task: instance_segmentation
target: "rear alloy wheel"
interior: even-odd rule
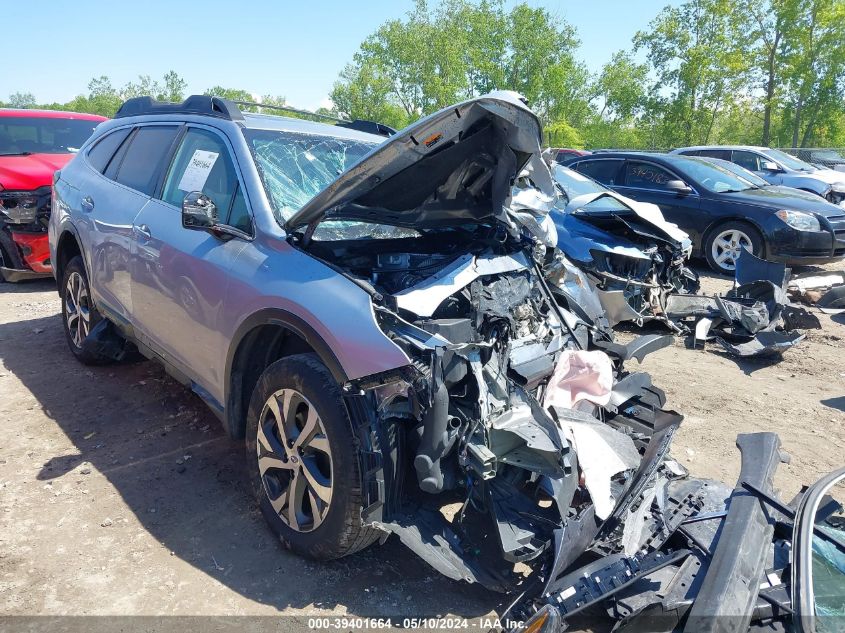
[[[750,226],[740,222],[730,222],[714,229],[711,233],[705,246],[705,255],[709,265],[714,271],[727,275],[734,275],[736,267],[736,263],[744,248],[757,256],[761,256],[763,244],[758,232]]]
[[[93,327],[102,319],[92,300],[86,271],[81,257],[76,255],[65,267],[61,289],[63,323],[67,341],[72,352],[77,359],[84,364],[92,365],[103,364],[111,362],[108,358],[89,351],[83,348],[83,342]]]
[[[335,559],[361,550],[376,540],[381,532],[363,525],[361,479],[358,450],[341,388],[324,364],[313,354],[297,354],[275,361],[265,369],[254,388],[247,415],[246,441],[247,465],[252,485],[263,515],[274,532],[297,553],[321,560]]]

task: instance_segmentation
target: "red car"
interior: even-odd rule
[[[567,148],[552,148],[552,154],[557,163],[564,164],[568,161],[574,158],[588,155],[592,153],[587,150],[583,150]]]
[[[99,123],[108,119],[102,116],[59,111],[0,109],[0,275],[7,281],[51,276],[52,272],[48,247],[47,222],[50,214],[53,174],[68,162],[88,138]]]

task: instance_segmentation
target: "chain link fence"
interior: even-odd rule
[[[817,166],[845,172],[845,148],[778,148],[782,151],[791,154],[804,161]]]

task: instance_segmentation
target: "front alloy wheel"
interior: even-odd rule
[[[308,532],[320,526],[328,511],[332,496],[332,459],[331,450],[322,421],[317,411],[304,395],[293,389],[281,389],[270,396],[265,403],[259,421],[256,444],[259,470],[265,492],[274,511],[288,527],[299,532]]]
[[[251,485],[262,513],[274,533],[295,552],[319,560],[336,559],[364,549],[378,538],[381,532],[363,523],[362,512],[364,507],[359,446],[341,387],[332,374],[316,355],[307,353],[287,356],[270,364],[262,373],[253,389],[247,413],[245,433],[247,464]]]

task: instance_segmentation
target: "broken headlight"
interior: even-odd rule
[[[793,228],[800,231],[820,231],[820,224],[817,218],[813,215],[801,212],[788,210],[781,210],[776,213],[777,217]]]
[[[12,223],[32,223],[36,218],[38,207],[38,201],[37,197],[28,192],[0,192],[0,213],[2,213],[6,221]]]

